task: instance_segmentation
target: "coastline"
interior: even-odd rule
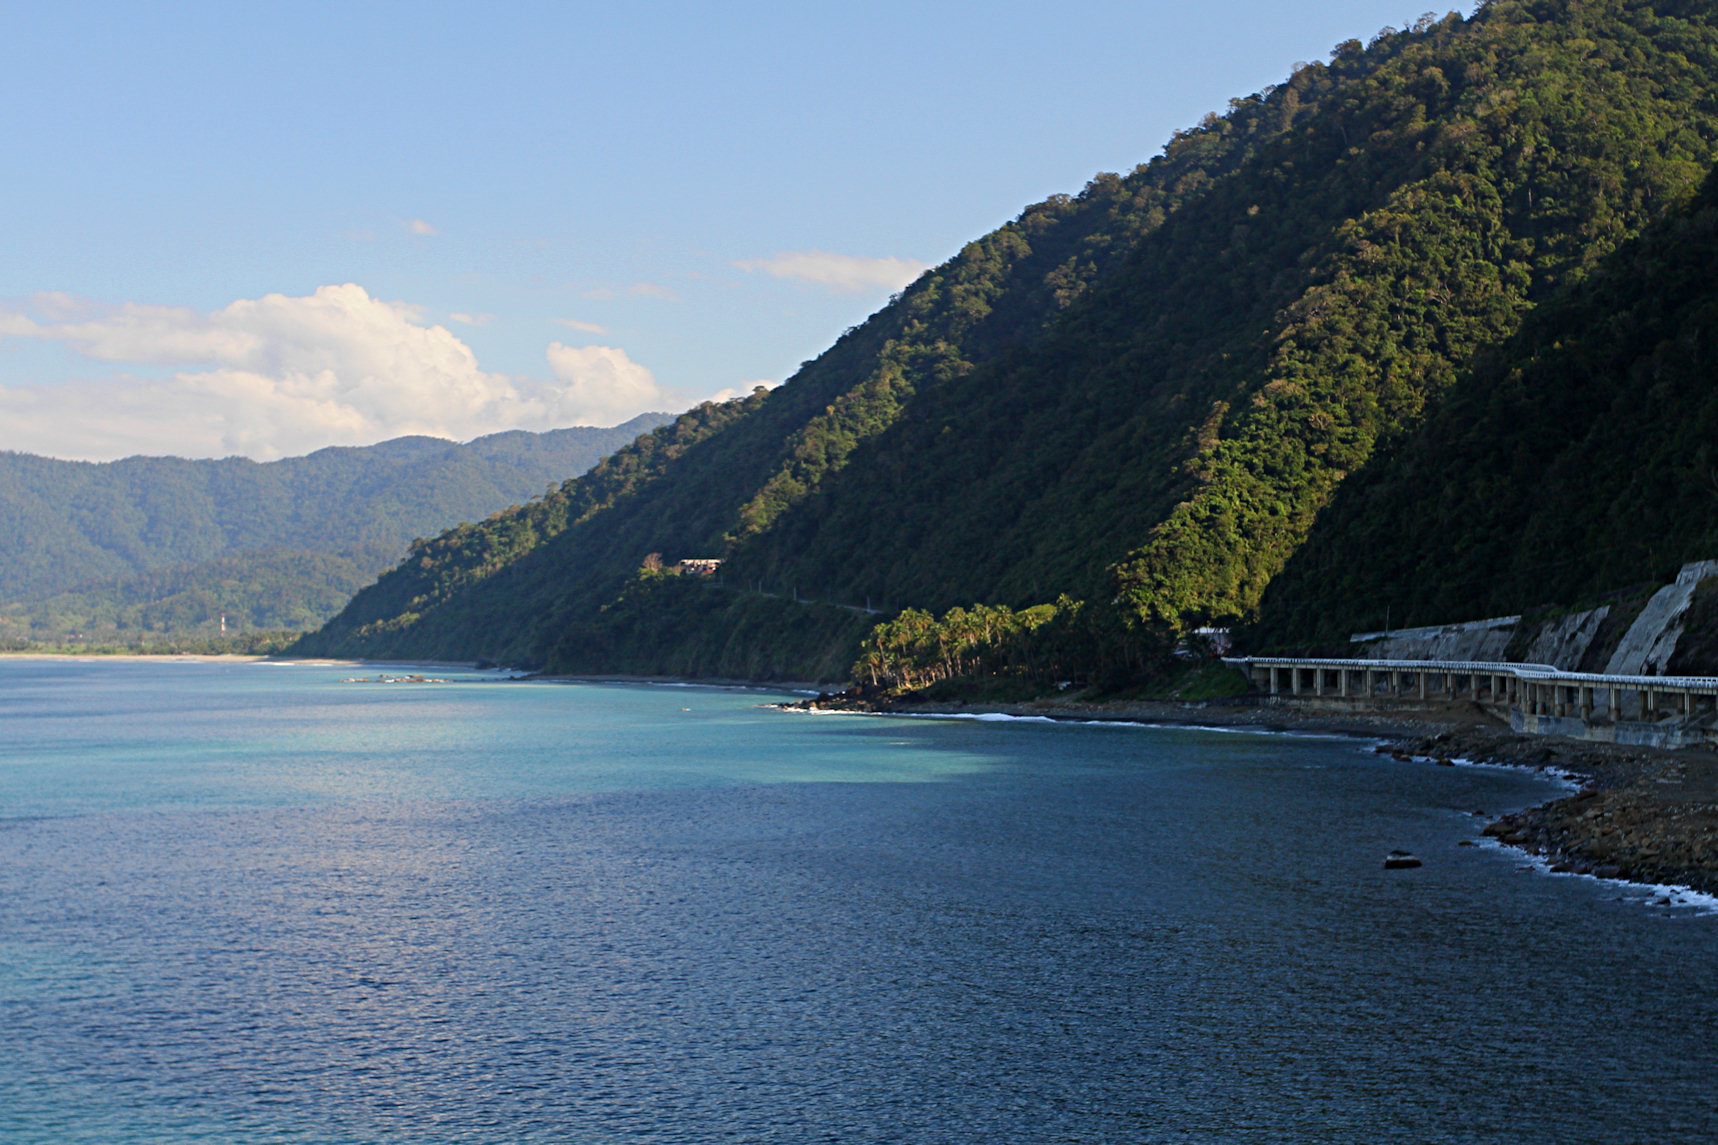
[[[266,663],[340,667],[374,667],[405,666],[460,670],[478,670],[474,661],[379,660],[308,657],[288,657],[264,654],[165,652],[157,653],[110,653],[98,652],[78,653],[23,651],[0,651],[0,657],[18,660],[123,662],[128,663],[194,662],[205,663]]]
[[[9,659],[63,661],[143,662],[256,662],[274,659],[266,655],[229,653],[180,653],[174,652],[152,653],[81,653],[14,651],[3,651],[0,656]]]
[[[734,678],[717,678],[623,674],[617,673],[591,674],[558,674],[534,673],[518,677],[522,680],[538,682],[590,684],[647,684],[663,686],[713,687],[825,696],[828,685],[802,681],[762,681]]]
[[[532,682],[712,687],[804,695],[808,698],[773,705],[789,709],[928,716],[975,717],[991,714],[1056,720],[1212,727],[1356,736],[1383,742],[1378,751],[1393,758],[1492,764],[1568,775],[1581,785],[1573,792],[1487,823],[1483,836],[1520,852],[1548,870],[1718,895],[1718,753],[1703,748],[1659,749],[1517,734],[1470,703],[1434,706],[1414,712],[1341,712],[1259,701],[1254,697],[1199,702],[1154,700],[1088,701],[1049,699],[1020,702],[872,702],[821,691],[815,682],[712,679],[618,674],[540,675],[513,677]],[[57,661],[270,663],[349,668],[417,667],[444,670],[477,670],[474,662],[306,659],[237,654],[98,654],[3,652],[7,658]]]
[[[1417,712],[1385,713],[1329,712],[1247,700],[1198,703],[1163,701],[976,703],[871,704],[842,697],[819,697],[784,706],[812,710],[871,712],[878,714],[975,716],[990,713],[1066,720],[1111,721],[1356,735],[1385,741],[1378,752],[1400,760],[1428,759],[1440,764],[1482,763],[1566,774],[1580,784],[1577,791],[1489,822],[1482,833],[1504,846],[1516,849],[1554,873],[1580,874],[1666,889],[1681,888],[1718,895],[1718,753],[1703,749],[1656,749],[1519,734],[1471,704],[1454,704]]]

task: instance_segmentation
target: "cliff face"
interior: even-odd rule
[[[1195,620],[1247,617],[1339,489],[1381,455],[1395,456],[1487,351],[1508,341],[1526,312],[1580,281],[1661,209],[1686,200],[1715,154],[1718,45],[1709,4],[1499,4],[1339,50],[1173,140],[1163,155],[1126,176],[1099,176],[1080,196],[1041,203],[926,276],[776,391],[693,412],[519,514],[435,537],[300,649],[311,653],[474,657],[587,671],[627,665],[710,675],[752,661],[784,672],[850,655],[868,612],[984,601],[1018,608],[1068,595],[1101,603],[1058,631],[1088,642],[1102,624],[1172,632]],[[634,574],[647,554],[726,558],[720,574],[695,586]],[[737,649],[730,634],[774,632],[768,649]],[[826,624],[795,597],[843,612]]]

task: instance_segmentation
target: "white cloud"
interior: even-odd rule
[[[64,292],[54,291],[41,291],[31,297],[31,309],[36,313],[47,318],[61,320],[86,315],[93,310],[88,300]]]
[[[360,285],[325,285],[306,297],[271,294],[203,314],[188,308],[134,304],[102,306],[55,296],[29,314],[0,311],[0,336],[58,342],[91,361],[167,366],[169,376],[141,378],[124,373],[60,384],[0,386],[0,448],[95,460],[141,453],[210,456],[238,453],[265,460],[334,444],[365,444],[407,433],[464,439],[509,428],[545,429],[572,424],[613,424],[648,409],[675,406],[648,370],[614,347],[548,348],[555,380],[527,380],[481,370],[470,348],[443,326],[425,324],[417,307],[373,299]]]
[[[592,334],[601,335],[606,334],[607,330],[603,326],[593,323],[572,319],[557,318],[550,320],[554,323],[574,330]]]
[[[649,369],[632,361],[622,349],[604,346],[570,347],[553,341],[546,350],[546,357],[555,376],[567,385],[558,399],[587,417],[598,410],[596,424],[616,424],[642,412],[672,408],[680,403],[659,385]]]
[[[855,292],[880,288],[894,290],[904,287],[927,269],[926,265],[915,260],[895,258],[869,258],[816,250],[781,253],[770,259],[735,261],[733,266],[750,272],[763,271],[776,277],[802,280],[842,292]]]
[[[494,318],[494,314],[484,313],[474,315],[460,312],[452,312],[448,315],[450,320],[466,325],[479,326],[477,327],[487,326]]]
[[[421,218],[415,218],[404,223],[404,228],[411,234],[421,236],[434,236],[440,234],[439,229]]]
[[[729,387],[722,389],[711,395],[706,400],[720,402],[748,396],[757,388],[772,389],[780,383],[765,379],[759,379],[754,381],[742,383],[739,387]]]

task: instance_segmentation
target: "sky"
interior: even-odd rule
[[[1077,193],[1098,171],[1129,171],[1206,113],[1287,77],[1299,61],[1325,60],[1335,43],[1412,23],[1420,9],[1372,0],[1211,0],[1203,5],[1065,0],[1057,5],[878,0],[862,5],[673,2],[172,4],[1,3],[0,122],[6,142],[0,208],[0,448],[89,461],[139,454],[269,459],[420,432],[460,440],[502,430],[604,424],[780,383],[918,274],[1052,193]]]

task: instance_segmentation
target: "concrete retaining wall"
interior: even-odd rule
[[[1658,590],[1648,602],[1622,639],[1604,669],[1605,675],[1663,675],[1683,629],[1683,619],[1700,581],[1718,574],[1718,560],[1688,563],[1681,569],[1675,582]]]
[[[1511,728],[1519,733],[1559,735],[1574,739],[1670,749],[1708,745],[1718,742],[1718,734],[1703,720],[1688,725],[1674,719],[1656,723],[1630,720],[1590,723],[1577,717],[1529,714],[1516,710],[1510,713]]]
[[[1503,653],[1513,636],[1519,616],[1509,616],[1448,625],[1355,634],[1349,640],[1356,645],[1353,655],[1364,659],[1392,660],[1494,661],[1503,659]]]
[[[1611,606],[1606,605],[1597,609],[1561,617],[1545,624],[1530,644],[1526,657],[1527,662],[1548,664],[1565,671],[1577,670],[1597,634],[1601,624],[1611,611]]]

